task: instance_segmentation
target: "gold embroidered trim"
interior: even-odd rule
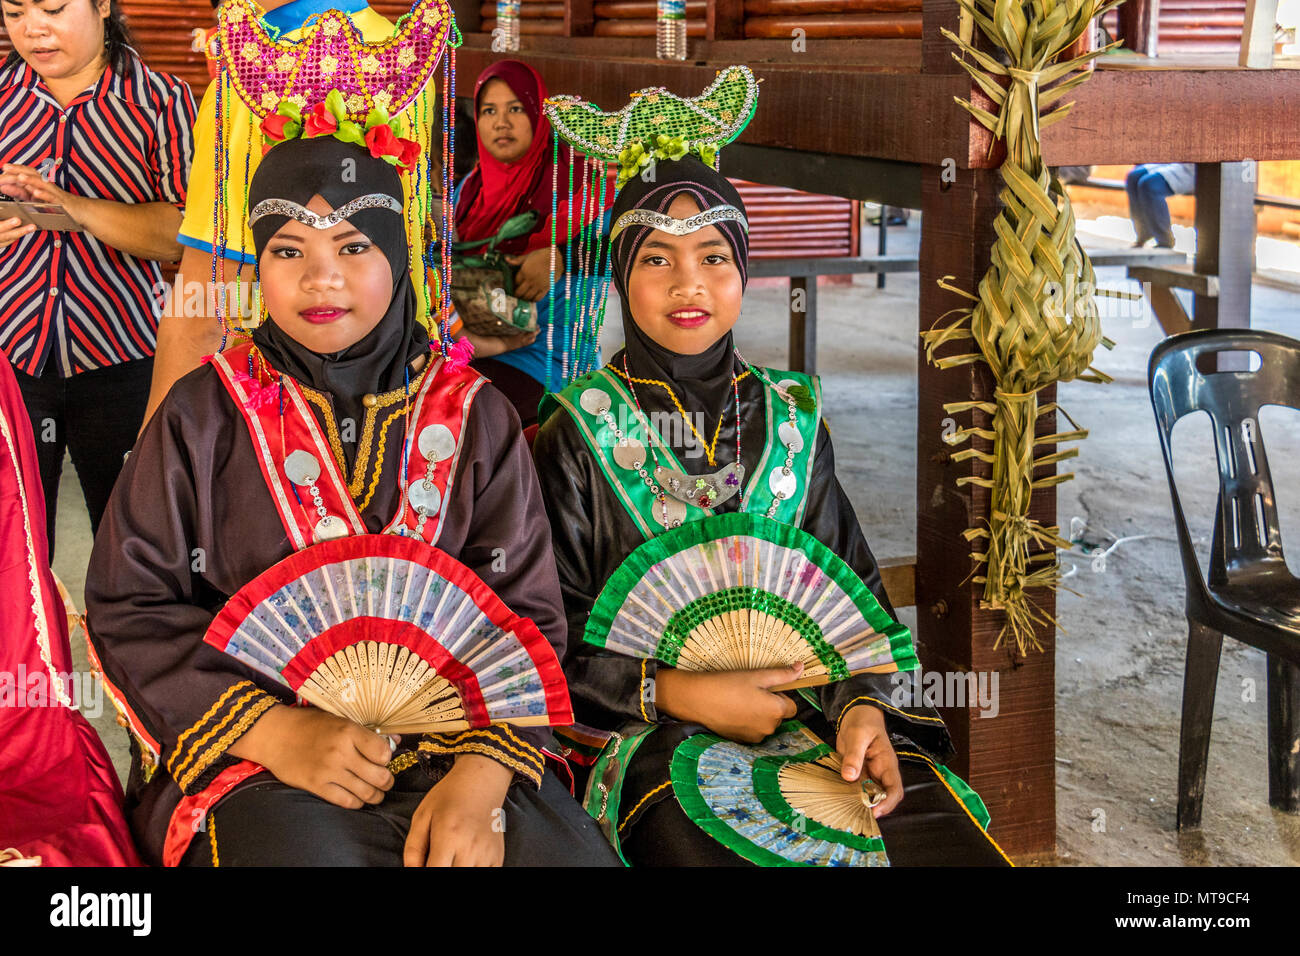
[[[263,696],[245,710],[229,732],[209,748],[182,779],[177,781],[179,787],[186,793],[189,786],[239,738],[265,711],[279,703],[276,698],[258,691]]]
[[[508,724],[493,725],[491,729],[504,734],[508,738],[520,747],[529,755],[536,760],[539,766],[544,769],[544,757],[539,749],[527,742],[519,738]]]
[[[488,740],[491,744],[514,754],[520,758],[534,763],[539,773],[544,770],[544,759],[538,750],[525,742],[514,738],[519,746],[514,745],[500,736],[498,727],[475,729],[465,732],[460,736],[459,740],[464,742],[467,738],[476,737]]]
[[[244,680],[231,685],[217,700],[200,719],[178,737],[175,749],[167,764],[168,773],[175,778],[177,769],[176,761],[184,752],[184,744],[187,739],[210,721],[234,694],[248,688],[254,688],[252,681]],[[188,762],[188,758],[181,762],[181,766]]]
[[[622,823],[618,827],[618,832],[621,833],[630,820],[642,806],[653,796],[671,785],[673,781],[669,780],[660,785],[645,795],[625,816]]]
[[[844,706],[836,723],[836,731],[838,735],[839,727],[845,715],[851,707],[860,702],[867,702],[894,712],[909,720],[925,721],[943,725],[942,719],[909,713],[870,696],[863,695],[852,699]]]
[[[212,864],[214,868],[219,867],[219,860],[214,811],[209,810],[207,817],[207,825],[210,843]]]
[[[498,748],[470,741],[463,742],[452,749],[435,741],[423,740],[418,743],[419,750],[442,754],[475,753],[489,757],[529,779],[536,786],[540,787],[541,773],[533,767],[508,755]]]
[[[643,658],[640,666],[641,680],[638,692],[638,700],[640,712],[643,719],[646,723],[653,723],[649,717],[645,708],[646,676],[648,658]]]
[[[416,752],[412,751],[399,755],[388,762],[387,769],[395,776],[403,772],[418,763],[419,758]]]
[[[370,470],[370,461],[377,419],[379,412],[416,394],[428,369],[428,363],[410,384],[408,392],[405,387],[377,394],[375,404],[365,410],[361,436],[351,476],[347,481],[348,493],[355,501],[361,496],[365,486],[366,473]],[[300,384],[303,395],[322,412],[329,444],[341,471],[346,469],[346,459],[332,405],[327,394]],[[387,417],[379,429],[380,439],[369,490],[358,504],[358,510],[363,510],[369,503],[378,485],[382,470],[386,436],[390,427],[406,410],[404,404],[402,409],[395,411]]]
[[[429,738],[450,747],[454,747],[474,737],[479,737],[490,741],[494,745],[535,763],[539,771],[544,771],[544,759],[538,749],[517,737],[508,729],[507,725],[500,724],[485,728],[473,728],[453,734],[427,734]],[[502,733],[518,747],[502,738]]]
[[[966,804],[954,790],[937,768],[931,759],[925,755],[917,752],[900,750],[895,752],[897,757],[909,756],[921,759],[932,771],[979,830],[1009,865],[1016,866],[1013,862],[1005,853],[995,840],[987,834],[986,830],[981,826]]]

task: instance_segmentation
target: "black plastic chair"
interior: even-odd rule
[[[1186,586],[1186,613],[1189,629],[1180,736],[1177,828],[1200,825],[1217,675],[1223,634],[1267,652],[1269,804],[1290,813],[1300,812],[1300,625],[1300,581],[1289,572],[1284,559],[1274,489],[1258,421],[1259,407],[1268,404],[1300,409],[1300,342],[1268,331],[1210,329],[1168,337],[1154,349],[1149,362],[1149,387],[1170,487]],[[1219,477],[1219,493],[1207,582],[1202,575],[1174,479],[1171,436],[1176,421],[1194,411],[1206,411],[1212,420]],[[1255,351],[1262,357],[1258,371],[1198,371],[1198,358],[1235,350]],[[1296,488],[1295,475],[1283,487]]]

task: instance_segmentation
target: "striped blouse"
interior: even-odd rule
[[[37,168],[51,164],[50,181],[70,193],[130,203],[166,201],[183,209],[192,156],[195,105],[189,86],[177,77],[148,69],[134,53],[125,72],[112,69],[63,109],[29,65],[19,60],[0,71],[0,163],[18,163]],[[0,249],[0,347],[17,369],[38,377],[52,356],[61,377],[150,356],[154,353],[163,282],[159,263],[135,257],[108,246],[86,232],[36,231]]]

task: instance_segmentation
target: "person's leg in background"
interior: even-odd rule
[[[1138,185],[1138,193],[1144,206],[1144,213],[1152,235],[1155,239],[1157,247],[1172,248],[1175,242],[1171,227],[1171,220],[1167,200],[1174,192],[1163,175],[1154,171],[1143,176]]]
[[[1126,188],[1129,196],[1130,212],[1137,234],[1136,245],[1140,246],[1153,237],[1159,247],[1172,248],[1174,243],[1167,198],[1174,193],[1163,176],[1146,166],[1138,166],[1126,176]]]
[[[127,452],[133,448],[146,409],[152,377],[152,359],[142,359],[81,373],[68,380],[66,410],[68,447],[80,481],[90,516],[92,534],[96,532]]]
[[[59,377],[56,359],[50,355],[40,377],[29,376],[17,368],[13,369],[30,419],[36,446],[42,487],[45,500],[46,530],[51,563],[54,557],[56,517],[59,485],[67,441],[64,408],[67,381]]]
[[[1134,245],[1141,247],[1152,238],[1153,234],[1150,230],[1150,226],[1145,217],[1145,208],[1143,201],[1138,192],[1138,185],[1147,173],[1148,167],[1143,165],[1138,165],[1128,172],[1125,181],[1125,187],[1128,198],[1130,217],[1133,223],[1136,236]]]

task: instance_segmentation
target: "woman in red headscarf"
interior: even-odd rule
[[[557,341],[549,352],[546,343],[551,316],[564,314],[564,248],[557,249],[557,287],[552,297],[550,282],[553,190],[558,188],[554,234],[559,239],[568,235],[569,181],[565,167],[573,161],[568,146],[562,147],[559,161],[562,172],[558,186],[553,186],[551,126],[541,108],[548,94],[544,81],[532,67],[515,59],[493,63],[479,76],[475,89],[475,116],[479,163],[458,188],[454,205],[457,241],[490,240],[511,217],[534,209],[538,220],[531,232],[498,244],[516,270],[515,294],[538,305],[538,334],[487,340],[474,335],[477,359],[473,364],[512,400],[525,426],[537,421],[537,404],[548,386],[557,390],[565,384],[562,369],[564,342]]]

